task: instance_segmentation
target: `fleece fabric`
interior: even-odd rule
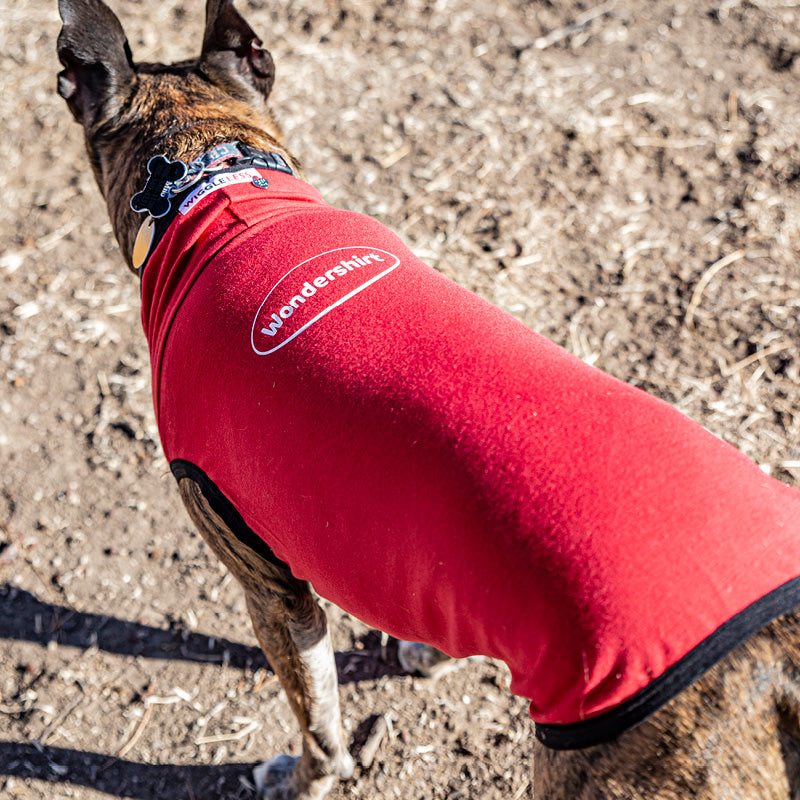
[[[293,176],[267,170],[211,186],[186,201],[144,270],[142,318],[151,353],[155,409],[165,454],[172,463],[190,462],[207,476],[271,550],[322,595],[365,622],[397,637],[430,643],[456,657],[482,653],[508,663],[514,693],[528,698],[539,738],[554,747],[578,747],[608,739],[648,715],[761,625],[800,602],[800,491],[772,479],[735,449],[660,400],[594,369],[424,264],[390,230],[369,217],[328,206],[313,187]]]

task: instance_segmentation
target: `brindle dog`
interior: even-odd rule
[[[171,65],[134,63],[123,29],[114,14],[99,0],[59,0],[63,26],[58,42],[58,55],[64,67],[57,86],[75,118],[84,128],[89,159],[107,204],[117,241],[129,266],[139,221],[128,200],[145,182],[147,161],[156,153],[188,163],[217,143],[236,140],[259,149],[281,153],[300,175],[299,162],[283,147],[281,132],[266,104],[274,79],[273,59],[229,0],[208,0],[202,52],[198,59]],[[800,798],[800,616],[789,613],[766,627],[651,718],[610,743],[578,751],[556,752],[535,743],[535,796],[543,800],[616,800],[697,798],[701,800],[783,800]],[[205,540],[243,586],[256,635],[289,700],[304,735],[301,758],[278,757],[267,766],[265,797],[311,800],[325,796],[337,776],[348,777],[353,768],[340,723],[336,673],[325,617],[306,583],[295,579],[286,565],[238,539],[192,479],[180,481],[181,498]],[[407,647],[403,652],[410,667],[436,664],[441,656],[435,651]]]

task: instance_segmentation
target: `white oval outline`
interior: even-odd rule
[[[260,305],[254,318],[251,328],[251,346],[254,352],[259,355],[267,355],[275,352],[287,344],[329,312],[392,271],[400,265],[400,258],[392,253],[383,249],[370,246],[353,245],[332,249],[318,254],[307,259],[296,265],[281,277],[271,289]],[[257,350],[254,341],[254,332],[260,313],[270,297],[286,278],[297,269],[309,263],[332,253],[354,249],[364,249],[386,254],[394,259],[395,263],[390,267],[359,286],[323,310],[284,341],[275,347],[265,351]]]

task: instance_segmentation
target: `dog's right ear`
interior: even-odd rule
[[[199,66],[209,79],[233,96],[259,108],[264,107],[274,81],[274,64],[270,53],[263,47],[260,39],[235,7],[232,0],[207,0],[206,11],[206,24]]]
[[[57,43],[58,56],[65,69],[58,75],[58,92],[66,101],[74,117],[86,126],[98,121],[104,110],[113,110],[114,103],[125,94],[135,76],[131,51],[121,24],[112,11],[100,0],[59,0],[59,9],[63,24]]]

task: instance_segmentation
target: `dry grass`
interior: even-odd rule
[[[275,101],[290,143],[329,202],[372,213],[400,232],[429,263],[596,365],[663,397],[739,447],[778,478],[800,485],[800,235],[800,115],[800,7],[795,0],[536,2],[304,0],[282,4],[238,2],[275,55],[278,71]],[[83,155],[79,134],[55,92],[56,2],[0,0],[0,62],[5,90],[0,96],[0,166],[5,211],[0,220],[0,464],[0,636],[0,792],[9,797],[248,798],[246,773],[228,763],[257,761],[297,743],[288,707],[252,646],[241,599],[179,513],[150,410],[148,357],[138,321],[138,287],[123,268]],[[392,733],[378,742],[373,764],[334,796],[530,798],[530,771],[518,753],[531,734],[522,703],[507,697],[502,669],[470,666],[434,686],[383,674],[385,649],[359,624],[335,612],[337,647],[345,652],[347,723],[356,741],[370,715],[392,714]],[[196,50],[203,6],[183,0],[115,0],[138,59],[183,58]]]

